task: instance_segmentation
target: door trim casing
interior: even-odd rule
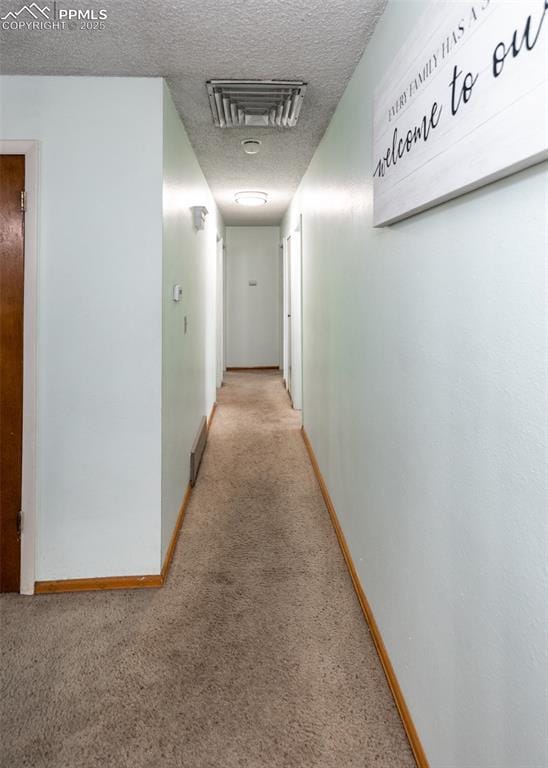
[[[23,424],[22,447],[22,513],[20,594],[34,594],[35,572],[36,506],[36,446],[37,424],[37,337],[38,257],[38,166],[39,146],[37,141],[29,140],[0,140],[0,155],[25,155],[25,183],[26,199],[24,256],[25,260],[24,273],[23,364]]]
[[[284,288],[285,296],[282,303],[287,324],[285,334],[285,346],[287,350],[287,387],[293,408],[301,413],[301,423],[303,423],[304,415],[304,366],[303,343],[304,328],[303,273],[303,257],[302,214],[299,214],[298,218],[283,241],[285,245],[285,267]],[[298,237],[299,261],[298,267],[299,284],[297,293],[298,314],[300,326],[298,336],[299,364],[297,368],[299,385],[295,388],[295,377],[293,373],[293,359],[294,355],[293,342],[293,325],[295,313],[295,309],[293,305],[292,296],[294,289],[292,275],[294,271],[293,256],[293,244]]]

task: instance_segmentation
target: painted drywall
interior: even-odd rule
[[[216,343],[217,237],[224,234],[222,221],[167,88],[164,86],[163,161],[163,329],[162,408],[162,560],[166,554],[189,478],[190,451],[202,417],[210,414],[216,395]],[[206,206],[208,212],[204,230],[196,230],[192,222],[191,207],[198,205]],[[183,288],[180,302],[173,302],[173,286],[178,284]]]
[[[227,365],[236,367],[255,366],[280,366],[281,295],[281,259],[279,227],[226,227],[227,308],[226,312],[227,332]],[[256,281],[256,285],[250,286],[249,281]]]
[[[216,395],[216,235],[224,235],[222,222],[163,79],[0,77],[0,139],[34,139],[40,141],[39,186],[38,382],[36,579],[43,580],[159,573],[188,481],[190,448],[201,417],[210,413]],[[206,205],[209,210],[205,231],[193,229],[190,206]],[[176,304],[171,297],[174,284],[182,285],[182,300]]]
[[[9,140],[28,139],[39,140],[38,324],[37,503],[36,576],[38,580],[157,573],[160,565],[160,529],[152,511],[158,512],[160,492],[161,315],[162,161],[162,81],[149,79],[22,77],[0,78],[0,138]]]
[[[548,169],[545,163],[385,229],[372,229],[372,99],[374,88],[425,7],[425,2],[390,2],[285,217],[282,233],[287,234],[303,213],[304,421],[362,581],[432,768],[547,768],[547,649],[544,636],[547,618],[546,357],[546,261],[548,246]]]

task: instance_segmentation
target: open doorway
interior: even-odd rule
[[[287,387],[295,410],[302,410],[302,258],[301,221],[286,239],[284,258],[284,302],[285,312],[284,335],[284,352],[285,376]]]

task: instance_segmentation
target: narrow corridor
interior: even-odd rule
[[[287,768],[412,767],[414,761],[348,575],[300,434],[299,417],[291,408],[279,374],[272,372],[227,373],[197,484],[188,507],[168,582],[162,589],[42,596],[32,601],[16,595],[4,596],[4,650],[8,675],[1,701],[11,703],[3,718],[11,739],[4,754],[5,766],[105,767],[112,768]]]

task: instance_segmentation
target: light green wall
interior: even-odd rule
[[[280,227],[256,226],[228,226],[226,230],[226,236],[227,356],[226,364],[230,367],[278,366],[280,362],[281,294]],[[257,281],[255,286],[248,285],[250,280]]]
[[[209,414],[215,401],[216,317],[216,236],[223,236],[223,224],[209,189],[167,88],[164,85],[163,198],[163,281],[162,437],[162,562],[165,556],[189,478],[190,451],[202,416]],[[196,231],[193,226],[190,207],[204,204],[209,210],[204,231]],[[182,300],[176,304],[172,299],[172,288],[176,283],[182,285]],[[185,314],[187,318],[187,334],[183,333]]]
[[[149,78],[59,77],[7,77],[0,77],[0,138],[4,140],[34,140],[39,142],[38,184],[37,451],[36,580],[48,580],[158,573],[160,562],[159,508],[161,479],[160,453],[161,431],[161,303],[162,80]]]
[[[164,82],[159,78],[1,77],[0,139],[34,139],[40,142],[39,162],[38,409],[37,579],[62,579],[159,573],[188,481],[190,449],[201,417],[209,413],[215,399],[215,306],[216,234],[224,235],[222,221]],[[210,210],[205,231],[196,232],[192,226],[190,206],[203,204]],[[177,305],[170,299],[175,282],[183,286],[183,299]],[[183,315],[188,315],[188,334],[183,333]]]
[[[331,122],[285,218],[285,235],[303,214],[304,421],[365,588],[432,768],[538,768],[547,766],[547,652],[543,631],[547,621],[546,546],[546,270],[548,210],[548,171],[545,163],[385,229],[372,229],[372,100],[374,88],[423,10],[425,2],[390,2]]]

